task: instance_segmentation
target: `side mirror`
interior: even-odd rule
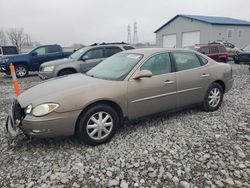
[[[32,52],[31,55],[33,56],[37,56],[39,54],[36,52]]]
[[[138,80],[136,79],[147,78],[152,77],[152,72],[148,70],[141,70],[140,72],[133,77],[133,79]]]
[[[88,56],[84,56],[80,59],[83,61],[85,61],[89,59],[89,57]]]

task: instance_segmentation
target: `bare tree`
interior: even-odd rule
[[[27,41],[30,41],[30,36],[28,34],[24,33],[24,32],[23,28],[18,28],[20,29],[14,28],[10,28],[12,29],[9,29],[6,33],[9,39],[11,44],[17,46],[18,50],[21,51],[23,45],[27,43]]]
[[[0,45],[7,45],[7,39],[5,34],[3,30],[0,30]]]

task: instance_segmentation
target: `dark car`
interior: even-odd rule
[[[15,55],[19,53],[17,47],[15,46],[0,46],[0,56],[11,55]]]
[[[28,53],[26,54],[14,55],[4,56],[0,61],[0,72],[3,72],[7,74],[11,74],[10,73],[9,67],[11,63],[15,66],[16,75],[19,77],[24,77],[28,75],[29,71],[38,71],[41,64],[47,61],[49,61],[68,57],[73,52],[63,52],[62,47],[59,45],[55,44],[53,45],[46,45],[40,46],[34,49]]]
[[[244,63],[248,63],[250,66],[250,44],[248,45],[241,50],[242,51],[237,52],[235,56],[234,55],[234,60],[235,64],[238,64],[242,62]]]
[[[82,72],[80,73],[85,73],[94,67],[102,61],[108,57],[109,57],[117,53],[122,51],[134,49],[134,47],[130,45],[123,42],[119,43],[108,43],[94,44],[80,49],[75,52],[67,58],[64,59],[47,62],[41,65],[39,71],[39,77],[44,80],[47,79],[60,76]]]
[[[218,62],[222,62],[226,63],[228,60],[228,52],[226,50],[225,46],[223,44],[215,43],[211,43],[207,44],[198,44],[193,47],[193,49],[197,51],[206,55],[212,59]]]

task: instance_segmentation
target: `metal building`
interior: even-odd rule
[[[176,48],[191,46],[195,44],[206,43],[215,41],[219,40],[226,41],[230,42],[241,48],[245,46],[250,43],[250,22],[242,20],[224,17],[199,16],[193,15],[177,15],[155,31],[156,35],[156,43],[157,47],[178,47]]]

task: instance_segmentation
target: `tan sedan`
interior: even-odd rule
[[[119,53],[105,60],[91,70],[86,74],[78,74],[66,76],[41,83],[23,92],[13,103],[6,125],[8,131],[10,136],[14,136],[22,132],[27,135],[31,136],[48,137],[76,135],[85,143],[91,145],[96,145],[101,144],[110,140],[124,120],[130,120],[153,114],[196,104],[202,106],[205,111],[214,111],[218,109],[222,102],[223,96],[232,86],[233,82],[232,73],[232,67],[228,64],[218,63],[207,57],[197,52],[180,49],[138,49]]]

